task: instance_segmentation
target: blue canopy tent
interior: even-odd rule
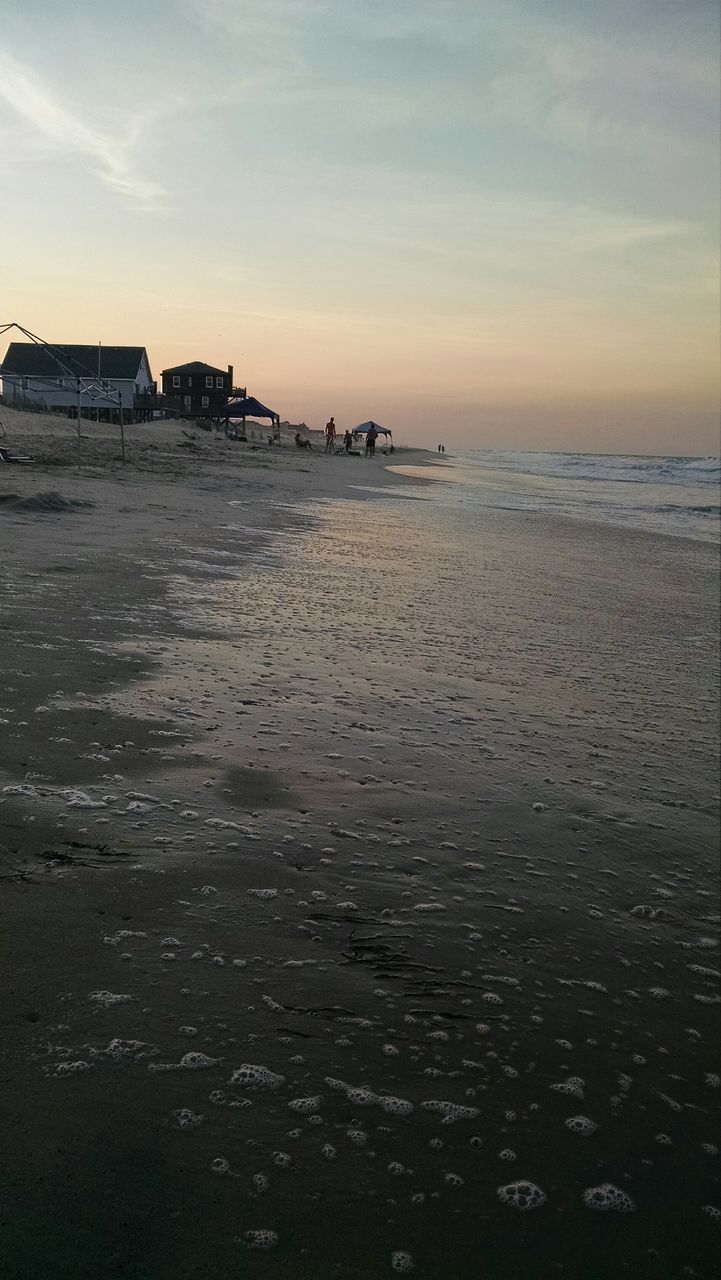
[[[371,420],[369,420],[353,428],[353,435],[362,435],[366,434],[373,427],[378,434],[383,435],[392,439],[392,431],[379,425]]]
[[[270,419],[274,430],[274,438],[279,438],[280,415],[265,406],[254,397],[250,396],[242,396],[229,401],[225,408],[224,413],[227,433],[229,421],[241,419],[243,423],[243,431],[245,431],[245,421],[247,417]]]

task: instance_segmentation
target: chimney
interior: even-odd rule
[[[228,367],[229,389],[232,393],[233,387],[233,366],[229,364]]]

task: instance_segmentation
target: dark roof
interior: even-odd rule
[[[380,425],[372,420],[369,420],[351,429],[356,433],[361,434],[366,434],[372,428],[378,433],[388,436],[392,436],[392,431]]]
[[[256,417],[278,419],[279,415],[263,405],[253,397],[245,397],[232,400],[226,406],[224,411],[225,415],[231,418]]]
[[[98,377],[98,345],[72,344],[54,345],[51,350],[58,356],[56,360],[47,348],[31,342],[11,342],[7,350],[0,371],[21,376],[49,378],[67,376],[68,372],[81,377]],[[100,375],[102,379],[135,379],[144,356],[148,357],[143,346],[104,346],[100,347]]]
[[[195,373],[199,373],[223,375],[228,376],[228,369],[220,369],[205,363],[198,361],[194,361],[186,364],[162,370],[162,374]]]

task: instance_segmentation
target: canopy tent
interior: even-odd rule
[[[353,434],[365,434],[369,431],[371,427],[378,433],[392,438],[392,431],[379,425],[371,420],[358,425],[353,430]]]
[[[279,414],[269,409],[252,396],[246,396],[231,401],[225,406],[224,415],[226,419],[243,419],[247,417],[268,418],[274,423],[280,423]]]

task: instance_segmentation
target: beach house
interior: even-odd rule
[[[126,422],[132,420],[141,401],[156,391],[146,350],[143,346],[113,346],[78,344],[43,345],[31,342],[10,342],[0,367],[4,402],[18,408],[43,410],[74,409],[77,403],[78,381],[108,384],[108,397],[94,392],[91,400],[85,397],[82,404],[85,410],[91,403],[93,411],[113,413],[118,410],[119,396]]]
[[[233,391],[233,365],[224,370],[199,361],[194,361],[186,364],[162,370],[163,405],[166,411],[171,409],[179,416],[196,416],[219,417],[223,415],[227,403]]]

